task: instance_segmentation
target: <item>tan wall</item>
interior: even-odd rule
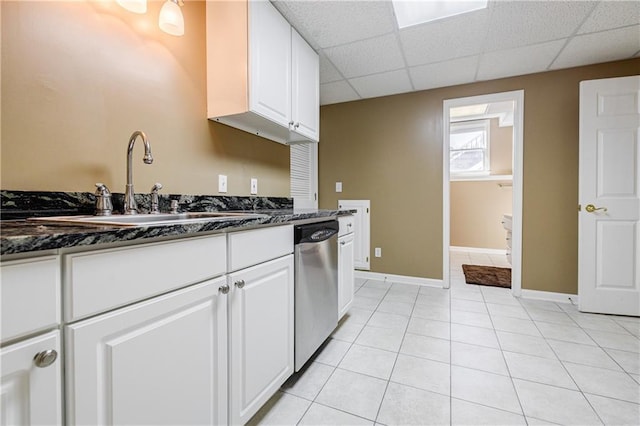
[[[371,271],[438,279],[442,278],[442,109],[443,99],[448,99],[523,89],[525,102],[524,112],[523,229],[523,288],[577,294],[577,234],[579,81],[584,80],[639,74],[640,60],[636,59],[589,66],[366,100],[325,106],[321,110],[321,140],[319,148],[320,207],[334,207],[339,199],[370,199],[372,207],[371,218],[371,247],[383,247],[383,258],[371,257]],[[334,190],[335,181],[343,181],[343,192],[337,195]]]
[[[289,148],[285,146],[206,120],[205,2],[188,0],[182,9],[185,20],[185,36],[176,38],[158,30],[157,22],[161,1],[149,1],[146,15],[138,15],[124,10],[113,1],[49,2],[6,2],[2,1],[2,94],[1,185],[2,189],[92,191],[94,182],[104,182],[114,191],[123,192],[126,179],[126,150],[129,134],[138,129],[145,131],[150,138],[155,161],[151,166],[142,164],[142,147],[135,146],[134,176],[137,192],[147,192],[155,181],[163,183],[167,193],[217,194],[217,174],[227,174],[229,195],[249,195],[250,177],[258,177],[260,195],[289,196]]]
[[[512,187],[500,187],[496,181],[452,181],[450,185],[450,246],[497,249],[506,250],[506,232],[501,223],[504,213],[510,214],[512,209]]]
[[[500,187],[496,181],[451,181],[450,186],[450,242],[452,246],[477,248],[506,249],[505,236],[505,231],[501,223],[503,214],[512,212],[512,187]],[[495,118],[490,120],[490,159],[491,175],[512,175],[513,138],[513,126],[499,127],[499,120]]]

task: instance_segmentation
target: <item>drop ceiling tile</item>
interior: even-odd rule
[[[320,104],[323,105],[346,102],[360,99],[360,97],[346,81],[343,80],[335,82],[323,84],[320,85]]]
[[[374,1],[294,1],[278,1],[274,3],[289,22],[303,35],[313,39],[317,46],[324,48],[339,45],[377,36],[392,32],[396,28],[390,2]]]
[[[490,11],[485,9],[425,24],[409,27],[400,31],[401,46],[404,50],[406,59],[409,66],[413,66],[443,61],[459,57],[469,56],[481,53],[484,39],[487,32],[487,25],[489,18]]]
[[[340,46],[327,49],[324,51],[327,56],[341,73],[347,78],[357,77],[398,69],[404,67],[404,61],[400,50],[396,34],[388,34],[388,35],[360,41]]]
[[[474,79],[479,56],[470,56],[472,57],[462,58],[444,62],[413,67],[409,69],[410,75],[416,90],[424,90],[434,88],[443,87],[472,82]]]
[[[566,40],[562,39],[545,43],[483,54],[480,59],[477,77],[478,80],[487,80],[545,71],[549,66],[560,51],[564,45]]]
[[[640,23],[640,2],[636,0],[634,1],[601,1],[598,5],[580,28],[578,34],[588,33],[607,30]]]
[[[321,53],[319,57],[320,84],[332,82],[342,80],[343,78],[335,67],[331,62],[325,55]]]
[[[348,80],[358,93],[364,98],[370,98],[408,92],[412,91],[412,86],[406,69],[399,70],[372,75],[352,79]]]
[[[569,37],[585,19],[593,8],[596,2],[573,1],[515,1],[513,2],[506,2],[498,7],[493,8],[489,24],[489,29],[486,39],[484,51],[488,52],[501,50]]]
[[[551,69],[565,68],[590,64],[600,63],[630,58],[640,49],[640,24],[635,26],[602,32],[577,36],[572,39],[564,49],[554,63],[552,64]]]

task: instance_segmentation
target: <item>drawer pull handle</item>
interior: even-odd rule
[[[55,362],[58,356],[57,350],[50,349],[48,350],[37,353],[34,357],[34,362],[37,367],[41,368],[45,368],[49,366]]]
[[[245,286],[245,282],[244,280],[240,280],[236,282],[235,281],[235,286],[240,289],[241,289]]]
[[[219,287],[219,289],[220,293],[224,294],[228,294],[229,292],[229,286],[226,284],[225,284]]]

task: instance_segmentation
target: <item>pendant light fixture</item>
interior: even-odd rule
[[[183,0],[167,0],[161,8],[159,18],[159,26],[161,30],[171,35],[178,36],[184,35],[184,18],[180,7],[184,5]]]
[[[147,9],[147,0],[116,0],[116,3],[122,7],[127,10],[135,13],[142,14],[146,13]]]

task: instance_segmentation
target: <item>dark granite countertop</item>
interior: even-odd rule
[[[192,236],[215,231],[226,232],[271,225],[281,224],[323,218],[329,218],[351,213],[345,211],[331,210],[295,210],[291,209],[269,210],[244,211],[244,213],[260,213],[259,217],[244,218],[240,217],[233,217],[227,220],[215,220],[166,225],[138,226],[129,227],[39,222],[24,220],[7,220],[0,222],[0,255],[6,255],[56,249],[159,238],[164,237]]]

